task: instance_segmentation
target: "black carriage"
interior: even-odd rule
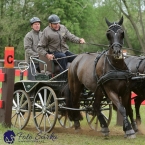
[[[23,80],[22,75],[20,81],[16,82],[14,85],[13,106],[12,107],[12,118],[11,116],[12,125],[19,128],[19,129],[23,129],[27,124],[31,116],[33,116],[34,123],[38,131],[45,132],[50,132],[55,126],[57,119],[62,127],[67,128],[73,127],[73,123],[69,119],[66,110],[75,110],[82,111],[86,116],[87,121],[90,127],[95,130],[98,130],[99,122],[95,113],[94,113],[92,105],[94,100],[93,93],[85,88],[84,89],[80,98],[80,109],[70,108],[66,106],[66,101],[67,99],[63,92],[67,84],[67,74],[68,70],[63,71],[63,72],[58,74],[59,66],[52,61],[48,61],[45,57],[39,57],[41,59],[31,58],[31,65],[34,65],[34,61],[36,61],[40,64],[41,73],[34,73],[36,79],[35,81],[27,80]],[[104,97],[101,103],[101,111],[109,126],[111,120],[112,114],[112,103],[104,95]],[[23,74],[22,68],[27,67],[25,63],[20,63],[19,66],[22,74]]]

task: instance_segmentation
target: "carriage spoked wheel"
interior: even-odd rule
[[[33,114],[34,122],[36,127],[39,132],[45,132],[43,133],[50,132],[54,127],[57,119],[58,111],[58,103],[57,98],[55,92],[51,88],[47,86],[42,86],[37,92],[34,98],[33,107]]]
[[[68,116],[66,111],[62,114],[61,112],[58,116],[58,120],[60,124],[63,128],[72,128],[74,126],[72,120],[71,122]]]
[[[23,129],[27,124],[29,120],[31,112],[31,104],[28,94],[23,90],[16,90],[13,94],[13,100],[12,111],[11,120],[12,126],[16,127],[20,129]]]
[[[88,124],[90,127],[92,129],[96,131],[100,131],[101,130],[99,121],[96,114],[93,110],[89,110],[91,111],[86,111],[86,117]],[[110,101],[109,104],[106,100],[106,99],[102,101],[101,104],[101,109],[100,107],[101,112],[105,119],[109,127],[110,121],[111,123],[112,113],[112,104]]]

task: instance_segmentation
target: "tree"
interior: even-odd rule
[[[75,1],[69,0],[36,0],[10,0],[8,1],[2,0],[0,4],[1,9],[0,14],[1,19],[0,24],[1,29],[0,30],[0,41],[1,45],[0,47],[1,51],[0,53],[0,57],[3,58],[3,54],[5,46],[14,46],[15,50],[15,59],[24,59],[23,39],[26,33],[31,30],[30,24],[29,23],[29,19],[35,16],[39,17],[40,18],[42,22],[41,29],[43,30],[48,24],[48,16],[54,13],[58,15],[61,19],[61,23],[65,25],[72,33],[80,37],[84,37],[85,38],[87,42],[94,41],[94,37],[96,36],[96,32],[94,30],[97,26],[98,25],[97,21],[95,17],[95,9],[92,2],[87,2],[87,0],[79,0]],[[79,53],[83,51],[81,49],[82,45],[75,45],[71,43],[69,48],[75,53]],[[88,46],[83,45],[83,48],[85,47],[86,48]]]
[[[108,41],[105,35],[106,30],[108,29],[105,21],[105,17],[110,21],[118,21],[124,14],[124,28],[126,33],[125,38],[125,46],[136,49],[140,49],[144,50],[145,45],[144,38],[145,34],[144,27],[144,23],[145,19],[143,6],[145,5],[143,0],[131,1],[133,0],[124,1],[126,0],[103,0],[105,1],[97,0],[53,0],[10,0],[8,1],[4,0],[0,0],[0,15],[1,19],[0,24],[0,47],[1,51],[0,53],[0,57],[3,58],[3,53],[5,46],[14,46],[15,50],[15,59],[24,59],[23,39],[27,32],[31,30],[29,22],[30,18],[36,16],[40,18],[42,22],[41,27],[42,31],[48,24],[48,16],[54,13],[58,15],[61,19],[61,23],[65,25],[70,31],[77,36],[85,38],[87,43],[82,45],[76,45],[69,42],[70,50],[76,53],[81,53],[86,51],[93,52],[100,51],[106,49],[102,46],[92,45],[90,44],[100,44],[107,45]]]
[[[121,1],[115,0],[116,1],[110,0],[110,3],[114,3],[119,9],[122,14],[130,21],[128,23],[126,20],[125,27],[128,32],[128,45],[133,47],[130,48],[139,49],[145,52],[145,30],[144,30],[145,16],[144,18],[145,8],[144,10],[145,5],[144,0],[139,0],[135,1],[129,0],[128,1],[124,0],[119,0]],[[114,7],[110,7],[113,8],[114,10]]]

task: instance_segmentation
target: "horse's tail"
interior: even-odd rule
[[[69,88],[69,85],[68,84],[64,87],[63,92],[63,96],[65,97],[66,103],[66,107],[71,108],[73,108],[73,106],[72,102],[73,98],[71,92]],[[77,113],[78,115],[77,119],[79,120],[83,120],[83,117],[82,115],[78,110],[76,114],[76,111],[74,111],[71,109],[67,109],[67,114],[70,120],[71,121],[73,121],[77,118],[75,117]]]
[[[67,83],[63,89],[63,95],[66,101],[66,107],[73,108],[72,102],[72,98],[71,93],[69,87],[69,86]],[[72,117],[73,119],[73,115],[71,110],[67,110],[67,112],[68,116],[71,121],[73,120]]]
[[[63,91],[63,94],[66,100],[66,107],[70,107],[71,109],[72,105],[72,100],[71,93],[69,87],[69,86],[70,85],[66,84]]]

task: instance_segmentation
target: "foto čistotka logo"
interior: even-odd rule
[[[14,132],[12,130],[8,130],[8,131],[4,133],[4,141],[9,144],[13,144],[15,140],[15,136],[16,136]]]

